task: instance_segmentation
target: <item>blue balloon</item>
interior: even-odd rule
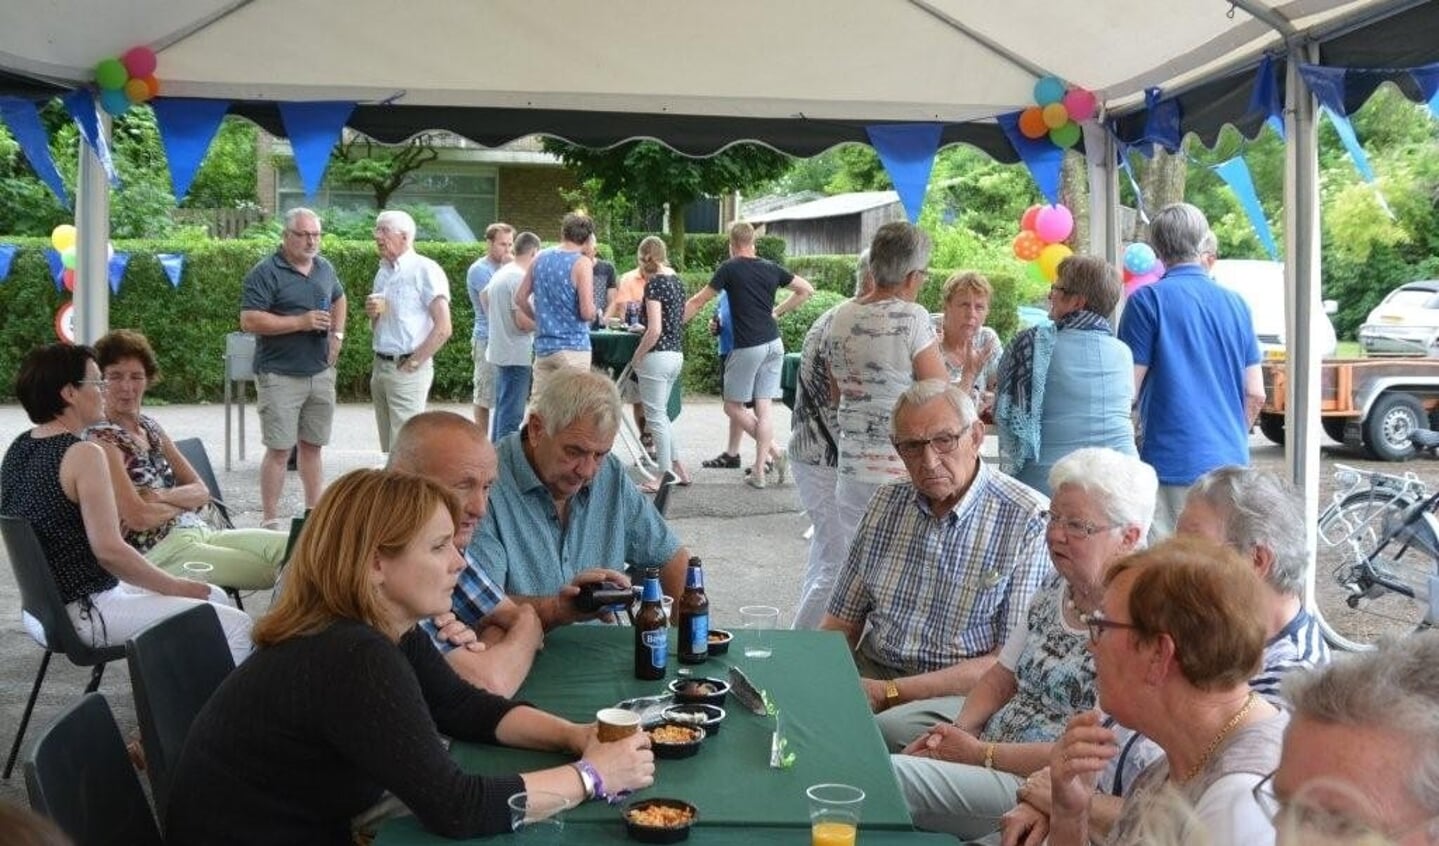
[[[1036,83],[1034,89],[1034,97],[1037,104],[1043,106],[1062,101],[1065,91],[1065,86],[1062,80],[1052,76],[1040,78]]]
[[[1124,267],[1134,275],[1144,275],[1153,269],[1158,258],[1149,244],[1141,242],[1131,243],[1125,250],[1124,257]]]
[[[102,89],[100,93],[101,106],[110,115],[116,117],[123,115],[131,107],[131,103],[123,89]]]

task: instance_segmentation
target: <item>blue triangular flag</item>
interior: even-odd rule
[[[894,185],[911,223],[918,222],[943,127],[936,123],[871,125],[866,127],[866,132]]]
[[[339,141],[345,124],[355,107],[355,102],[282,102],[277,104],[294,155],[296,167],[301,179],[307,200],[313,198],[322,183],[333,147]]]
[[[1361,176],[1366,182],[1373,183],[1375,178],[1374,173],[1367,159],[1367,155],[1358,141],[1349,118],[1333,111],[1326,105],[1320,108],[1330,120]]]
[[[229,101],[185,98],[160,98],[151,102],[169,166],[173,193],[177,204],[183,201],[200,167],[229,107]]]
[[[179,288],[185,260],[184,255],[179,253],[163,253],[155,255],[173,288]]]
[[[51,190],[66,209],[72,208],[64,183],[55,167],[48,145],[49,138],[39,117],[36,103],[18,97],[0,97],[0,117],[8,127],[34,171]]]
[[[84,88],[74,90],[62,98],[62,102],[78,128],[83,139],[94,152],[111,186],[119,189],[120,184],[108,144],[100,127],[94,99],[89,90]]]
[[[63,290],[63,274],[65,269],[63,264],[63,260],[59,252],[52,248],[48,247],[44,250],[52,279],[58,292]]]
[[[8,278],[14,257],[18,249],[17,245],[9,244],[0,244],[0,282],[4,282]]]
[[[130,259],[130,253],[116,251],[110,258],[108,265],[108,280],[112,295],[118,295],[123,277]]]
[[[1302,78],[1319,103],[1340,117],[1347,115],[1345,104],[1346,88],[1346,69],[1301,63],[1299,69]]]
[[[1420,90],[1424,99],[1431,102],[1439,93],[1439,63],[1407,69],[1411,76]]]
[[[1243,156],[1237,156],[1212,167],[1213,171],[1218,174],[1234,192],[1249,219],[1256,234],[1272,260],[1278,260],[1278,251],[1267,219],[1260,204],[1250,170]]]
[[[1046,137],[1031,140],[1021,133],[1018,126],[1020,112],[997,115],[996,120],[1010,143],[1027,167],[1044,197],[1052,204],[1059,203],[1060,178],[1064,151]]]
[[[1177,99],[1161,100],[1162,92],[1157,86],[1146,89],[1145,96],[1147,113],[1142,141],[1158,144],[1171,154],[1180,148],[1182,139],[1181,124],[1181,112]]]
[[[1274,59],[1270,56],[1263,56],[1256,72],[1255,82],[1249,105],[1249,114],[1264,114],[1267,123],[1283,140],[1284,128],[1282,114],[1282,88],[1278,80]]]

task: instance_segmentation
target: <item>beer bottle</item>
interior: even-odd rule
[[[688,564],[685,588],[677,603],[679,646],[679,662],[686,664],[701,664],[708,659],[709,606],[705,590],[700,557],[690,557]]]
[[[640,607],[634,618],[633,626],[635,634],[635,677],[642,680],[659,680],[665,677],[667,668],[668,636],[668,622],[663,610],[661,589],[657,569],[648,569],[646,573]]]

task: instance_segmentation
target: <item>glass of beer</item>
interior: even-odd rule
[[[812,846],[855,846],[861,806],[865,796],[864,791],[856,787],[841,784],[829,783],[810,786],[806,792],[810,807]]]

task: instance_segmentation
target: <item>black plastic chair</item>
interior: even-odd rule
[[[202,440],[198,438],[190,438],[176,441],[175,446],[193,468],[201,481],[205,484],[210,494],[212,502],[226,528],[235,528],[227,506],[224,501],[215,473]],[[235,602],[237,608],[243,610],[242,598],[238,589],[221,585],[226,594]]]
[[[76,846],[108,846],[115,843],[130,846],[163,846],[161,835],[110,708],[102,693],[88,693],[44,730],[25,762],[25,776],[30,805],[35,811],[55,822]]]
[[[89,693],[98,689],[107,662],[122,659],[126,653],[123,645],[94,647],[85,642],[76,631],[61,598],[43,548],[28,519],[0,515],[0,530],[20,592],[22,609],[38,621],[44,633],[45,650],[4,768],[3,779],[10,777],[52,655],[60,652],[77,666],[94,667],[84,692]]]
[[[148,776],[158,813],[163,820],[166,812],[170,778],[194,718],[235,665],[214,606],[202,604],[154,623],[132,637],[125,645]]]

